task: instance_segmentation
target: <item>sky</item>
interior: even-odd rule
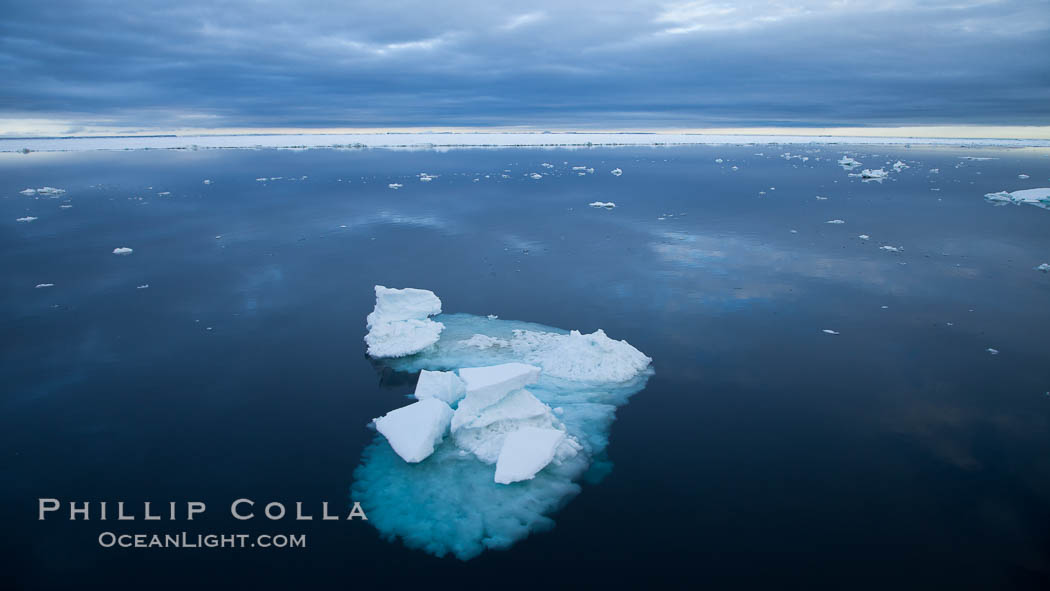
[[[72,2],[4,0],[0,34],[0,136],[167,132],[174,130],[473,128],[577,130],[959,125],[1050,126],[1050,0],[996,1],[988,0],[743,2],[608,0],[604,2],[550,1],[297,1],[99,0]]]

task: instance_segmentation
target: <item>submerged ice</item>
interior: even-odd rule
[[[644,387],[651,373],[651,359],[626,342],[612,339],[600,330],[587,334],[529,323],[463,314],[440,314],[440,300],[430,292],[415,290],[433,297],[437,305],[422,306],[430,298],[418,294],[396,300],[385,296],[390,290],[377,288],[377,304],[368,324],[374,326],[374,316],[420,320],[420,314],[436,309],[434,323],[442,326],[434,341],[413,354],[396,357],[371,354],[372,350],[400,349],[370,331],[369,351],[376,364],[388,371],[419,374],[414,403],[392,411],[374,422],[380,434],[366,450],[354,476],[353,496],[365,508],[371,522],[387,540],[401,539],[406,545],[440,556],[451,554],[466,561],[487,549],[508,548],[524,536],[553,527],[552,515],[580,491],[579,481],[594,463],[603,474],[610,469],[604,454],[616,409]]]

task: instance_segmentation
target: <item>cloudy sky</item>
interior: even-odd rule
[[[741,2],[612,0],[602,2],[552,1],[264,1],[42,0],[4,3],[0,33],[0,134],[58,135],[103,130],[132,131],[235,128],[524,127],[543,129],[638,129],[765,126],[910,125],[1050,125],[1050,0],[995,1],[991,0]]]

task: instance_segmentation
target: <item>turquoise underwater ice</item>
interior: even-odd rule
[[[546,355],[515,338],[516,334],[569,335],[568,331],[537,324],[463,314],[444,314],[432,318],[446,325],[437,343],[413,356],[374,360],[378,367],[406,373],[486,366],[518,361],[540,366],[544,370],[538,382],[527,387],[532,394],[554,409],[566,430],[583,448],[578,454],[563,461],[551,463],[530,480],[504,485],[493,481],[494,466],[480,461],[471,453],[459,449],[448,435],[431,456],[418,464],[405,463],[380,434],[363,452],[351,490],[353,500],[361,502],[370,522],[388,542],[400,539],[406,546],[438,556],[452,555],[466,561],[489,549],[505,549],[534,532],[550,530],[554,525],[553,515],[581,491],[579,481],[598,482],[613,468],[605,453],[616,409],[644,388],[652,372],[645,357],[645,368],[629,370],[633,376],[621,381],[565,379],[551,375],[620,376],[626,372],[600,367],[603,357],[588,356],[586,350],[573,357],[599,366],[581,372],[566,372],[564,355]],[[515,342],[517,346],[484,346],[487,339],[474,337],[479,334],[502,343]]]

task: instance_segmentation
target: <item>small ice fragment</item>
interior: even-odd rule
[[[258,182],[264,182],[268,180],[266,177],[261,177],[254,179]]]
[[[899,160],[892,165],[895,171],[899,172],[904,169],[909,168],[909,166],[905,163]]]
[[[202,184],[209,185],[213,182],[209,179],[204,179]]]
[[[848,168],[852,168],[858,166],[862,164],[861,162],[856,160],[849,156],[843,156],[839,161],[838,159],[838,164],[844,167]]]
[[[904,249],[900,248],[902,247],[897,247],[888,245],[879,246],[881,250],[885,250],[891,252],[899,252]]]
[[[829,220],[824,223],[828,224],[843,224],[847,223],[843,220],[839,219],[832,219],[834,220]]]
[[[929,173],[934,174],[939,174],[939,168],[931,168],[929,171]]]
[[[479,403],[480,408],[494,403],[510,392],[517,390],[535,382],[539,379],[541,368],[523,363],[512,362],[493,366],[469,368],[460,368],[459,375],[466,387],[466,395]]]
[[[999,350],[992,348],[987,348],[986,350],[989,354],[993,355],[997,355],[999,354]]]
[[[1050,272],[1050,263],[1044,263],[1039,265],[1034,269],[1047,273]]]
[[[789,232],[795,234],[797,234],[798,233],[796,229],[790,229]]]
[[[739,167],[734,165],[734,166],[731,167],[731,170],[735,171],[739,170]]]
[[[562,430],[533,427],[524,427],[508,434],[504,441],[497,460],[494,481],[499,484],[509,484],[534,478],[537,473],[553,461],[558,447],[566,437]]]
[[[59,206],[61,210],[62,209],[68,209],[74,207],[70,204],[63,204]]]
[[[374,420],[375,427],[387,440],[395,452],[407,462],[412,463],[420,462],[432,454],[436,446],[442,441],[452,419],[453,411],[446,403],[436,398],[428,398],[390,412]]]
[[[887,309],[890,307],[887,305],[883,305],[882,304],[881,309]]]
[[[864,240],[869,240],[870,238],[870,236],[865,234],[862,234],[858,236],[859,239]]]
[[[537,180],[542,179],[542,175],[541,175],[538,173],[531,173],[533,174],[529,175],[531,179]]]
[[[1028,176],[1030,175],[1025,174],[1018,174],[1018,178],[1023,180],[1031,178]]]
[[[620,168],[616,168],[611,171],[611,175],[617,176],[621,176],[623,172]]]
[[[35,286],[36,289],[47,288],[53,287],[55,285],[52,283],[40,283]]]
[[[36,194],[35,190],[31,188],[28,188],[24,190],[19,192],[20,194],[28,196],[31,196]]]
[[[149,284],[148,284],[137,285],[136,289],[147,289],[150,287]]]
[[[493,320],[498,319],[498,316],[496,315],[491,314],[487,315],[487,317],[489,320]]]
[[[616,204],[613,202],[608,202],[596,201],[588,204],[590,207],[611,209],[616,207]]]
[[[823,329],[822,332],[831,335],[839,335],[840,333],[836,331],[829,329]]]
[[[364,339],[368,347],[368,355],[376,358],[389,357],[402,357],[417,353],[437,342],[444,327],[442,323],[433,321],[428,317],[441,313],[441,301],[432,291],[411,288],[395,289],[375,285],[376,301],[374,309],[366,319],[368,333]]]
[[[881,168],[879,169],[865,169],[860,172],[858,176],[863,180],[881,180],[888,177],[888,172]]]
[[[392,189],[396,190],[402,187],[403,185],[399,183],[391,183],[387,186],[391,189]]]
[[[132,253],[134,249],[127,247],[118,247],[113,250],[113,254],[118,255],[128,255]]]
[[[554,168],[554,165],[550,163],[544,162],[545,163],[541,163],[541,166],[545,168],[551,169]]]
[[[172,194],[168,191],[163,191],[165,192],[160,192],[159,191],[158,196],[166,196]]]
[[[27,216],[25,217],[18,218],[17,217],[16,222],[28,223],[36,220],[39,218],[32,216]]]
[[[721,163],[720,164],[724,162],[722,158],[719,158],[715,159],[716,164],[717,163]]]
[[[454,372],[421,370],[414,394],[419,401],[429,398],[435,398],[441,400],[450,406],[465,396],[465,384]]]
[[[817,200],[826,200],[829,198],[821,196],[818,195],[814,197]]]

